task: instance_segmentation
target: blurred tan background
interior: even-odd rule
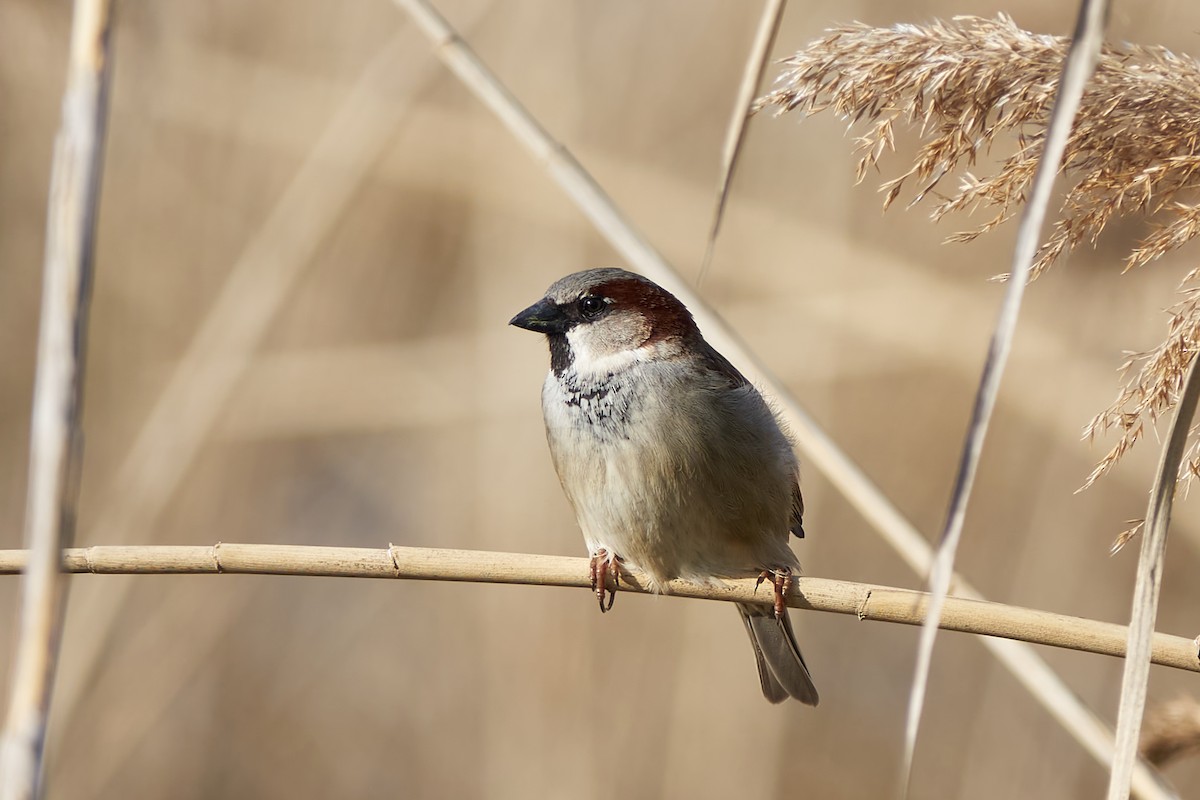
[[[247,542],[439,546],[586,555],[546,452],[538,403],[546,346],[505,323],[563,273],[620,260],[490,114],[436,63],[413,24],[388,3],[120,3],[84,413],[87,443],[78,544]],[[825,615],[792,613],[823,699],[818,709],[764,703],[735,613],[717,604],[624,595],[604,618],[586,592],[536,588],[241,576],[127,578],[86,576],[74,580],[48,758],[50,798],[607,797],[874,797],[888,793],[897,768],[915,630]],[[854,187],[852,141],[842,120],[755,119],[714,262],[701,290],[907,515],[930,535],[940,524],[1001,287],[985,279],[1008,268],[1011,229],[969,246],[939,244],[956,227],[929,225],[923,208],[880,215],[875,176]],[[972,506],[959,567],[991,599],[1116,621],[1127,619],[1136,547],[1109,559],[1111,539],[1142,511],[1155,457],[1153,437],[1093,491],[1073,494],[1103,450],[1078,441],[1082,425],[1115,396],[1121,353],[1158,343],[1175,282],[1197,262],[1195,247],[1131,276],[1116,273],[1142,224],[1131,220],[1032,287]],[[451,1],[441,9],[553,134],[574,152],[669,259],[694,280],[704,248],[722,137],[760,6],[734,2],[580,3]],[[0,492],[0,547],[20,546],[47,183],[71,18],[67,3],[0,0]],[[948,633],[939,642],[912,795],[919,798],[1098,797],[1107,775],[972,638]],[[809,538],[795,546],[810,575],[913,587],[921,583],[813,468],[804,473]],[[781,58],[840,21],[887,24],[1007,11],[1026,29],[1063,34],[1073,25],[1071,4],[792,2],[775,48]],[[1200,505],[1178,506],[1159,627],[1195,636]],[[1200,6],[1179,1],[1115,7],[1112,37],[1199,53]],[[1117,659],[1041,650],[1074,691],[1105,720],[1114,720],[1121,666]],[[1198,690],[1196,677],[1155,668],[1150,705]],[[19,581],[0,580],[0,642],[10,643]],[[1166,772],[1186,797],[1200,795],[1200,765],[1183,761]]]

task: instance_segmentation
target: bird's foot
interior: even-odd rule
[[[786,607],[786,599],[792,585],[792,569],[787,567],[763,570],[758,577],[756,588],[767,580],[771,581],[774,591],[773,609],[776,619],[780,619],[784,615]]]
[[[589,572],[591,587],[598,599],[600,611],[604,613],[612,607],[620,582],[619,562],[620,558],[614,554],[610,555],[606,549],[600,549],[590,557]],[[608,579],[611,575],[612,581],[612,588],[608,587]]]

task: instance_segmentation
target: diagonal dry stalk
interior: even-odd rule
[[[111,59],[109,48],[112,6],[108,0],[77,0],[74,8],[67,82],[62,105],[63,121],[55,145],[45,252],[42,312],[39,334],[25,529],[31,555],[30,568],[23,582],[18,639],[14,650],[10,699],[0,751],[0,796],[8,800],[39,797],[46,729],[53,681],[57,669],[61,627],[66,597],[66,581],[61,569],[62,553],[73,537],[82,441],[80,424],[94,238],[102,163]]]
[[[937,221],[954,212],[987,212],[986,220],[972,229],[951,236],[950,241],[969,241],[1011,219],[1025,200],[1042,147],[1067,39],[1025,32],[1003,15],[994,20],[966,17],[926,26],[900,25],[887,30],[855,25],[835,29],[788,59],[775,89],[755,106],[812,114],[828,110],[867,127],[858,140],[860,180],[894,147],[895,128],[906,124],[918,131],[923,141],[910,167],[882,185],[885,209],[909,186],[916,185],[910,205],[934,197],[931,216]],[[1150,220],[1150,230],[1125,260],[1125,270],[1149,264],[1200,234],[1200,63],[1160,47],[1105,44],[1067,144],[1061,173],[1068,179],[1059,217],[1038,252],[1031,274],[1035,278],[1082,243],[1094,243],[1114,216],[1138,214]],[[1196,298],[1197,277],[1193,273],[1183,281],[1184,297],[1172,310],[1167,339],[1154,351],[1133,355],[1124,368],[1140,367],[1110,407],[1095,418],[1085,431],[1089,437],[1113,431],[1120,437],[1087,481],[1087,486],[1110,469],[1175,402],[1200,329],[1200,304]],[[1195,430],[1179,476],[1188,480],[1200,473],[1200,447]],[[985,175],[971,173],[983,157],[999,160]],[[958,177],[957,188],[946,188],[950,176]]]

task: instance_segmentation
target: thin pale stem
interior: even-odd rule
[[[45,736],[54,676],[56,672],[67,581],[60,569],[61,553],[73,538],[81,444],[80,421],[94,237],[106,121],[111,3],[106,0],[79,0],[75,3],[62,124],[57,138],[52,170],[44,268],[43,295],[34,393],[25,533],[30,552],[29,567],[23,582],[18,637],[14,653],[9,705],[0,750],[0,798],[22,800],[39,796]]]
[[[1108,800],[1124,800],[1129,794],[1146,701],[1154,628],[1163,572],[1166,543],[1179,467],[1185,451],[1190,427],[1200,396],[1200,360],[1193,355],[1160,460],[1148,508],[1133,596],[1131,622],[1128,630],[1127,657],[1124,667],[1116,736],[1116,748],[1108,792]]]
[[[900,782],[902,796],[907,795],[942,603],[950,589],[956,552],[962,533],[967,507],[1016,328],[1021,304],[1038,246],[1055,179],[1066,148],[1069,133],[1100,52],[1108,10],[1107,0],[1082,0],[1076,30],[1067,55],[1028,202],[1019,225],[1009,281],[986,358],[945,523],[933,564],[930,585],[933,601],[920,638],[907,715]]]
[[[716,201],[703,259],[697,282],[702,280],[711,262],[717,238],[723,219],[733,175],[742,149],[752,107],[766,68],[786,7],[786,0],[765,0],[758,28],[742,74],[742,79],[726,133],[716,194]]]

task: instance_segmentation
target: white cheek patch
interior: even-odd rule
[[[644,360],[650,356],[652,348],[644,346],[628,350],[620,350],[612,352],[598,352],[593,345],[593,337],[586,327],[577,327],[568,331],[566,335],[572,354],[572,368],[579,377],[589,377],[597,375],[618,372],[633,364]]]

